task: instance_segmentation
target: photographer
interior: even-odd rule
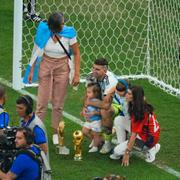
[[[6,179],[10,180],[15,179],[29,179],[33,180],[37,179],[40,175],[40,164],[34,159],[29,155],[24,153],[19,153],[16,157],[16,159],[14,160],[10,169],[7,173],[4,173],[1,169],[0,172],[0,179]],[[34,135],[32,131],[28,128],[18,128],[16,134],[15,142],[16,148],[21,149],[18,151],[25,150],[29,150],[33,151],[36,155],[40,154],[40,149],[33,145],[32,144],[34,140]]]
[[[48,145],[46,129],[43,123],[38,117],[34,112],[33,114],[33,101],[31,97],[27,95],[23,95],[25,96],[20,96],[16,101],[16,110],[18,114],[21,119],[20,126],[23,127],[29,127],[33,132],[35,136],[34,137],[34,143],[38,145],[45,153],[46,154],[48,154]]]
[[[6,94],[5,89],[1,84],[0,86],[0,129],[5,128],[8,126],[9,121],[9,117],[8,113],[4,110],[5,98],[5,92]]]

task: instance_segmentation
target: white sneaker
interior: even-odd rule
[[[89,148],[92,148],[94,144],[94,140],[92,140],[89,146]]]
[[[88,152],[90,153],[95,152],[99,151],[98,150],[98,147],[93,146]]]
[[[59,143],[59,141],[58,134],[53,134],[52,140],[54,145],[58,145]]]
[[[100,151],[101,154],[105,154],[109,153],[112,149],[112,145],[110,141],[108,141],[104,143]]]
[[[59,151],[58,154],[67,155],[71,154],[70,153],[70,149],[69,149],[65,146],[61,146],[57,147]]]
[[[148,150],[146,154],[146,157],[145,161],[150,163],[154,161],[155,159],[156,154],[159,152],[160,148],[160,144],[156,144],[155,146]]]
[[[121,156],[119,155],[117,155],[113,153],[112,155],[111,153],[110,157],[109,155],[110,159],[116,160],[119,160]]]

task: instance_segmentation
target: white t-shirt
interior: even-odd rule
[[[109,71],[108,70],[106,74],[108,78],[106,83],[106,80],[104,80],[105,86],[104,91],[104,95],[107,95],[112,88],[112,87],[116,86],[116,85],[118,82],[118,80],[114,73],[113,73]]]
[[[50,38],[47,43],[44,49],[44,53],[48,56],[54,58],[61,58],[67,56],[63,49],[59,43],[60,42],[57,42],[55,43],[52,38]],[[75,37],[71,39],[63,37],[61,37],[60,41],[61,41],[64,47],[66,48],[67,52],[69,52],[70,46],[76,43],[77,41],[76,37]]]
[[[87,84],[92,83],[98,83],[100,85],[102,94],[103,96],[107,95],[112,88],[118,83],[118,80],[114,73],[113,73],[109,71],[108,72],[107,70],[106,75],[102,81],[99,81],[95,78],[94,78],[92,73],[90,74],[89,75],[86,79],[86,87],[87,85]]]

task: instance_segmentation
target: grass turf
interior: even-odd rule
[[[65,118],[66,124],[66,140],[67,146],[71,148],[71,156],[61,156],[55,154],[55,148],[52,144],[51,137],[52,134],[50,126],[50,111],[48,110],[45,123],[48,130],[51,164],[53,172],[53,179],[56,180],[75,180],[73,179],[86,180],[91,179],[95,176],[103,176],[110,173],[123,175],[127,176],[127,179],[168,179],[178,179],[175,177],[165,172],[150,164],[145,163],[144,161],[134,156],[131,159],[131,165],[127,168],[121,167],[119,162],[110,160],[106,155],[104,156],[97,153],[93,154],[89,154],[87,153],[89,141],[85,138],[83,145],[83,162],[75,162],[73,159],[73,153],[72,134],[74,130],[82,128],[76,124]],[[160,152],[157,156],[157,160],[179,171],[180,169],[180,163],[179,153],[180,145],[179,141],[180,137],[179,133],[180,131],[180,112],[179,114],[180,104],[179,99],[167,94],[159,89],[151,85],[146,81],[134,81],[133,83],[142,85],[145,90],[146,97],[155,107],[157,116],[161,126],[161,140],[160,138],[161,148]],[[0,56],[0,60],[1,64],[0,69],[0,76],[10,81],[12,78],[12,40],[13,18],[13,2],[9,0],[8,1],[4,1],[0,7],[0,20],[1,24],[0,29],[0,47],[1,51]],[[78,117],[82,104],[81,100],[84,93],[84,88],[82,84],[78,92],[69,89],[65,105],[65,111]],[[8,95],[6,106],[11,118],[11,125],[17,125],[19,120],[15,111],[15,102],[19,94],[11,89],[7,88],[7,97]],[[35,95],[37,91],[33,88],[27,90]]]

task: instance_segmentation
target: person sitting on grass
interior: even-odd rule
[[[119,144],[125,141],[127,137],[127,133],[130,132],[130,128],[131,122],[130,117],[128,111],[128,103],[126,100],[125,96],[128,90],[129,85],[128,81],[123,79],[119,79],[117,84],[115,88],[114,94],[112,96],[112,103],[111,107],[113,115],[112,114],[113,128],[112,127],[113,136],[117,138],[112,138],[112,142],[115,144]],[[116,141],[113,141],[114,140]]]
[[[109,152],[113,147],[111,143],[112,137],[112,131],[113,123],[114,119],[115,119],[114,125],[114,129],[116,129],[116,133],[118,138],[119,144],[122,140],[121,141],[122,137],[124,140],[125,136],[121,137],[122,133],[120,136],[119,133],[119,124],[126,119],[130,127],[130,119],[127,110],[128,112],[128,108],[127,103],[125,97],[125,95],[128,89],[128,84],[127,80],[121,79],[119,79],[117,85],[111,88],[111,89],[104,99],[103,101],[94,102],[90,101],[87,101],[87,104],[90,105],[96,105],[101,109],[101,113],[103,111],[106,116],[102,116],[103,123],[104,122],[109,125],[108,127],[110,128],[103,130],[107,132],[102,134],[105,141],[105,144],[109,144],[110,145],[107,152],[106,149],[101,149],[100,153],[105,154]],[[120,117],[120,120],[119,118],[115,118],[116,117]],[[108,130],[110,132],[107,134]],[[105,125],[104,129],[106,127]]]
[[[112,87],[116,86],[117,82],[117,78],[116,77],[112,72],[108,71],[108,61],[104,58],[99,58],[95,60],[92,69],[92,73],[88,75],[88,76],[86,79],[86,84],[88,84],[92,82],[95,82],[99,84],[101,88],[102,98],[102,100],[96,101],[89,101],[90,104],[85,104],[87,105],[91,105],[93,106],[101,109],[100,112],[101,112],[102,120],[103,133],[105,137],[107,137],[107,139],[105,139],[105,141],[100,151],[100,153],[105,154],[111,151],[112,147],[108,136],[111,136],[112,128],[112,121],[107,120],[107,114],[109,114],[109,112],[107,109],[103,109],[102,110],[101,105],[105,100],[106,102],[106,96],[108,96]]]
[[[154,111],[153,106],[147,103],[144,96],[144,91],[142,87],[138,86],[133,86],[128,89],[128,91],[126,95],[126,99],[129,103],[129,108],[128,110],[131,117],[131,134],[130,139],[118,145],[114,148],[114,154],[113,156],[119,157],[123,157],[122,162],[122,166],[129,166],[129,162],[130,154],[133,149],[134,148],[139,149],[145,152],[146,156],[146,162],[153,162],[155,159],[156,154],[157,154],[160,149],[160,144],[158,143],[160,135],[160,128],[159,124],[156,119],[156,117],[153,111]]]

